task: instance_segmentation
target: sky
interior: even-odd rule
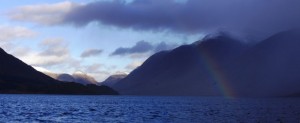
[[[182,44],[186,44],[200,39],[203,34],[195,34],[187,35],[178,33],[174,34],[166,31],[145,31],[128,28],[122,28],[115,26],[103,24],[99,22],[92,22],[78,26],[74,24],[63,24],[59,21],[64,19],[65,14],[74,7],[104,1],[86,0],[71,0],[67,1],[59,0],[23,0],[21,1],[1,1],[0,10],[0,47],[30,65],[36,68],[45,70],[56,73],[67,73],[71,74],[77,71],[80,71],[92,76],[98,81],[102,81],[112,74],[123,73],[128,73],[143,63],[148,57],[157,52],[164,50],[170,50]]]
[[[170,50],[184,44],[189,44],[202,39],[205,35],[222,31],[230,32],[231,35],[246,41],[254,41],[263,39],[277,32],[286,30],[300,26],[300,0],[294,0],[197,0],[66,0],[36,0],[6,1],[2,0],[0,7],[0,47],[33,67],[57,73],[67,73],[71,74],[76,71],[86,72],[100,82],[112,74],[121,73],[128,73],[143,63],[148,57],[157,52],[164,50]]]

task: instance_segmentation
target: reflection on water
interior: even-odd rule
[[[203,123],[208,122],[251,122],[300,122],[300,99],[291,98],[285,99],[231,99],[211,97],[146,97],[124,96],[77,96],[55,95],[0,95],[0,121],[7,122],[7,121],[18,122],[139,122],[154,122],[159,123],[163,122],[180,123],[199,122]]]

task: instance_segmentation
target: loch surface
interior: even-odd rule
[[[237,99],[218,97],[157,97],[153,96],[149,97],[137,96],[98,96],[76,95],[43,95],[9,94],[2,94],[0,97],[0,121],[5,122],[70,122],[74,123],[79,122],[112,122],[116,123],[121,122],[133,122],[139,123],[143,122],[156,123],[163,123],[167,122],[174,123],[197,123],[222,122],[227,123],[244,122],[248,123],[267,122],[300,122],[300,98],[282,98],[260,99],[247,98]]]

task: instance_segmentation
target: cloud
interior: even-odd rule
[[[141,57],[145,57],[145,53],[147,57],[148,56],[150,55],[146,53],[155,53],[164,50],[169,50],[174,48],[179,45],[173,44],[167,44],[166,42],[162,42],[158,44],[152,44],[148,42],[144,41],[138,41],[134,46],[126,48],[122,47],[116,49],[111,55],[111,56],[115,56],[117,55],[122,56],[127,55],[131,55],[132,58]]]
[[[286,30],[291,28],[300,27],[300,0],[234,0],[134,0],[130,2],[123,0],[106,0],[104,1],[98,1],[87,3],[76,3],[68,1],[51,4],[42,4],[21,6],[10,11],[7,15],[11,20],[19,21],[32,22],[44,25],[52,25],[69,24],[77,26],[84,26],[92,22],[96,22],[105,25],[129,29],[151,31],[167,31],[188,34],[208,33],[221,30],[222,31],[228,31],[236,33],[241,36],[253,38],[258,37],[265,37],[276,32]]]
[[[68,46],[68,44],[64,39],[60,38],[49,38],[42,41],[38,44],[39,49],[34,49],[29,47],[21,46],[20,46],[16,44],[9,43],[12,45],[6,46],[5,47],[7,50],[8,48],[10,53],[26,63],[41,71],[50,71],[53,73],[71,73],[78,70],[79,71],[83,71],[88,74],[101,81],[105,79],[110,75],[111,67],[108,67],[103,64],[95,64],[85,65],[85,62],[81,60],[75,59],[72,55]]]
[[[129,54],[140,53],[144,53],[149,51],[153,49],[153,46],[148,42],[144,41],[140,41],[138,42],[134,45],[135,46],[129,48],[125,48],[121,47],[115,50],[111,55],[124,55]]]
[[[66,14],[72,10],[72,9],[77,7],[81,5],[82,4],[76,3],[75,3],[68,1],[64,1],[66,2],[62,2],[51,4],[43,4],[31,5],[21,6],[12,10],[7,13],[7,15],[11,20],[28,22],[32,22],[37,23],[43,25],[53,25],[62,23]]]
[[[74,8],[68,13],[66,15],[64,19],[64,23],[70,23],[79,26],[83,26],[93,22],[98,22],[105,25],[109,25],[122,28],[127,28],[139,30],[166,30],[183,33],[191,33],[208,32],[218,30],[224,30],[243,33],[244,35],[249,36],[261,34],[268,34],[300,26],[300,0],[242,0],[244,1],[236,0],[187,0],[184,2],[176,2],[179,0],[134,0],[129,3],[122,0],[114,0],[112,1],[98,1],[90,3]]]
[[[14,26],[0,25],[0,42],[7,42],[12,41],[18,39],[33,37],[37,34],[33,31],[27,28],[19,26]]]
[[[67,54],[69,54],[68,44],[62,39],[60,38],[49,38],[51,39],[47,39],[40,43],[40,46],[44,48],[44,51],[40,53],[40,55],[49,56],[56,56],[60,57],[63,56]]]
[[[105,69],[106,66],[104,64],[100,64],[97,63],[93,64],[92,64],[80,67],[82,68],[81,70],[85,71],[87,73],[92,76],[99,82],[105,80],[107,77],[111,75],[110,71]]]
[[[105,65],[101,64],[91,64],[93,65],[85,66],[85,71],[88,71],[90,73],[95,73],[100,72],[100,68],[101,68]]]
[[[42,51],[34,51],[30,50],[23,54],[15,54],[28,64],[35,66],[40,66],[47,67],[64,64],[71,64],[74,62],[75,62],[71,55],[66,43],[63,39],[57,38],[53,38],[51,39],[47,39],[41,42],[40,45],[43,49]]]
[[[53,73],[53,72],[47,69],[42,67],[32,66],[35,70],[45,73]]]
[[[100,55],[100,54],[104,51],[100,49],[91,49],[84,51],[81,55],[82,59],[83,58],[94,56]]]
[[[234,0],[135,0],[131,0],[131,2],[127,2],[124,0],[106,0],[104,1],[98,1],[87,3],[77,3],[68,1],[51,4],[42,4],[21,6],[10,11],[7,15],[11,20],[19,21],[32,22],[44,25],[52,25],[69,24],[77,26],[84,26],[92,22],[97,22],[102,24],[121,28],[150,31],[168,31],[187,34],[204,33],[209,33],[217,30],[234,32],[245,37],[260,37],[267,36],[276,32],[286,30],[291,28],[300,27],[300,0]]]

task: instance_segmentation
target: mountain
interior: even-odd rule
[[[22,79],[22,78],[27,79],[33,79],[35,80],[31,82],[34,84],[42,84],[57,83],[57,81],[52,81],[54,80],[41,73],[34,70],[33,69],[31,66],[27,65],[20,60],[16,58],[11,55],[7,54],[1,47],[0,49],[0,76],[2,77],[0,77],[3,81],[7,79],[13,79],[13,77],[19,78]]]
[[[116,83],[112,88],[118,91],[122,94],[129,95],[164,95],[215,96],[257,97],[266,97],[283,96],[298,95],[300,92],[299,85],[300,87],[300,47],[300,30],[291,30],[277,33],[262,41],[254,45],[245,43],[225,34],[221,34],[216,36],[210,36],[193,44],[181,46],[171,51],[164,51],[155,54],[148,59],[138,68],[133,71],[125,78]]]
[[[262,41],[258,44],[248,50],[232,64],[236,65],[228,72],[231,79],[234,84],[235,90],[241,92],[245,92],[241,94],[244,95],[265,96],[270,95],[281,96],[294,94],[295,93],[300,92],[299,85],[300,87],[300,75],[299,77],[300,69],[300,30],[296,29],[278,33]]]
[[[208,69],[210,62],[214,63],[212,64],[213,69],[221,69],[224,65],[229,63],[232,60],[238,57],[241,53],[247,49],[247,45],[240,41],[233,38],[226,34],[222,33],[212,38],[204,38],[201,42],[199,41],[193,44],[189,45],[184,45],[177,48],[171,51],[165,51],[157,53],[152,56],[144,62],[141,66],[130,73],[127,77],[123,79],[112,87],[117,90],[122,94],[137,95],[220,95],[221,92],[219,92],[216,83],[211,81],[214,79],[210,74],[210,69]]]
[[[76,80],[72,75],[68,74],[57,74],[57,77],[51,77],[53,78],[60,81],[70,82],[74,82],[82,84],[83,83],[81,83],[77,81]],[[46,75],[48,75],[47,73]]]
[[[72,75],[75,80],[75,82],[77,82],[85,85],[88,84],[93,84],[97,85],[98,83],[94,78],[90,76],[85,73],[77,71],[78,72],[73,73]]]
[[[68,82],[72,82],[79,83],[85,85],[92,84],[96,85],[99,84],[94,78],[90,76],[85,73],[81,72],[78,71],[72,74],[72,75],[64,73],[60,74],[54,73],[47,70],[44,70],[40,68],[36,67],[35,68],[35,69],[49,76],[54,79],[61,81]]]
[[[101,85],[105,85],[111,87],[112,87],[121,80],[127,76],[128,75],[124,73],[122,74],[117,74],[109,76],[107,79],[100,83]]]
[[[11,55],[6,53],[1,47],[0,50],[0,93],[28,93],[51,94],[118,94],[117,92],[106,86],[102,86],[90,85],[84,86],[80,84],[69,82],[67,83],[58,81],[42,73],[37,71],[33,68],[20,60]]]

